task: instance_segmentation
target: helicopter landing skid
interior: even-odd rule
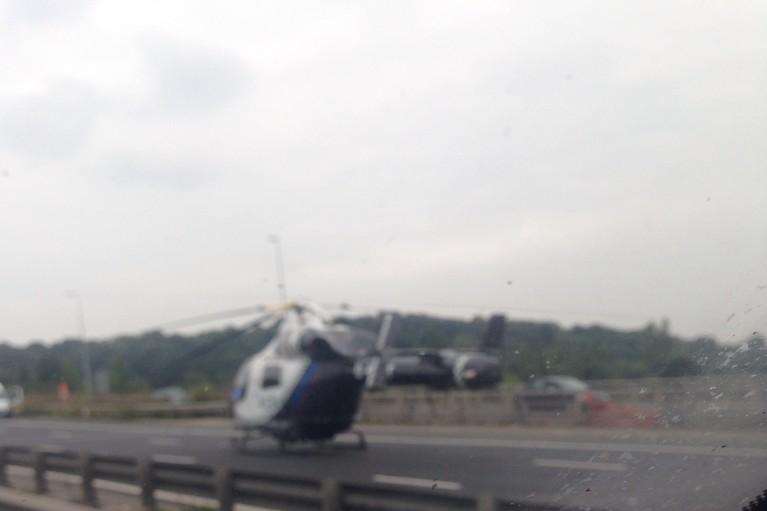
[[[242,453],[248,452],[252,441],[268,437],[272,437],[277,441],[280,452],[288,452],[293,447],[300,444],[310,444],[315,446],[318,451],[341,449],[345,449],[366,450],[368,444],[364,433],[359,430],[350,430],[346,433],[356,437],[356,443],[350,443],[344,442],[338,443],[332,441],[332,437],[324,439],[312,439],[302,438],[296,435],[276,434],[277,432],[273,430],[266,430],[259,428],[239,429],[239,434],[230,438],[231,447]]]
[[[242,430],[240,435],[232,437],[230,439],[231,446],[237,451],[244,452],[248,450],[248,446],[251,440],[264,437],[262,436],[264,435],[254,436],[252,430]]]
[[[354,434],[357,438],[357,448],[360,450],[366,450],[367,448],[367,441],[365,436],[363,432],[359,430],[352,430],[350,433]]]
[[[321,452],[331,450],[351,449],[362,450],[367,450],[367,441],[363,432],[356,430],[348,432],[356,437],[357,442],[353,444],[332,442],[331,440],[319,440],[309,441],[308,443],[314,446],[316,450]],[[277,438],[279,451],[281,452],[289,452],[291,447],[303,443],[307,443],[307,441],[282,439]]]

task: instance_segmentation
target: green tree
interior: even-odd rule
[[[659,375],[665,377],[670,377],[693,376],[701,374],[702,370],[700,366],[692,359],[686,356],[677,356],[669,361]]]

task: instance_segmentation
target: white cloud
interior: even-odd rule
[[[0,144],[10,151],[36,159],[48,160],[74,157],[87,141],[99,113],[103,108],[97,93],[81,83],[73,82],[55,83],[44,94],[32,94],[7,97],[0,105]]]
[[[226,105],[240,95],[253,90],[254,86],[253,79],[246,63],[241,61],[235,56],[218,49],[195,45],[194,43],[174,41],[158,36],[144,36],[142,40],[142,51],[152,92],[156,95],[153,110],[161,109],[183,114],[196,113]]]
[[[81,14],[94,3],[93,0],[69,0],[65,2],[61,2],[54,0],[6,0],[5,5],[5,9],[6,15],[10,21],[18,23],[18,22],[39,23],[68,21],[76,17]]]
[[[712,332],[728,339],[763,329],[765,293],[756,287],[767,283],[767,193],[763,134],[767,129],[766,78],[759,63],[767,42],[758,20],[764,19],[763,5],[739,9],[713,4],[629,4],[421,3],[393,6],[327,3],[216,6],[203,2],[126,3],[105,1],[47,23],[33,23],[13,9],[4,9],[11,28],[1,36],[0,54],[11,78],[0,85],[0,125],[2,256],[0,302],[1,336],[20,341],[37,337],[52,339],[71,332],[71,313],[62,290],[77,287],[85,299],[90,330],[96,335],[135,330],[170,318],[274,299],[269,232],[283,234],[290,292],[324,301],[344,301],[470,313],[462,304],[518,308],[523,316],[632,325],[667,315],[682,334]]]

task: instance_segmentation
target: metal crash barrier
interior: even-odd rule
[[[561,507],[501,500],[488,495],[477,497],[436,490],[403,488],[380,483],[346,483],[328,479],[315,479],[272,474],[226,467],[171,463],[121,456],[112,456],[72,451],[51,451],[9,445],[0,447],[0,485],[10,487],[8,467],[22,467],[31,474],[34,480],[34,490],[37,494],[53,496],[48,483],[49,479],[66,480],[79,486],[80,502],[94,508],[99,507],[99,493],[106,484],[128,486],[140,500],[144,510],[153,511],[158,508],[158,501],[169,494],[196,498],[206,504],[202,507],[231,511],[237,505],[265,506],[271,509],[335,511],[435,511],[439,510],[462,511],[563,511]]]

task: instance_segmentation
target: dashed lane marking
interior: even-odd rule
[[[534,466],[552,468],[571,469],[593,471],[623,471],[627,470],[627,466],[622,463],[599,462],[589,461],[581,461],[561,459],[536,458],[532,460]]]
[[[38,444],[37,449],[47,452],[52,453],[60,453],[65,451],[66,449],[63,447],[58,445],[48,444]]]
[[[457,482],[418,478],[380,474],[376,474],[373,478],[374,482],[390,484],[411,486],[423,488],[458,491],[462,489],[463,485]]]
[[[73,438],[73,433],[68,431],[54,430],[50,432],[49,436],[51,439],[68,440]]]
[[[150,445],[159,446],[172,447],[179,446],[183,443],[180,439],[172,437],[153,437],[148,440]]]

